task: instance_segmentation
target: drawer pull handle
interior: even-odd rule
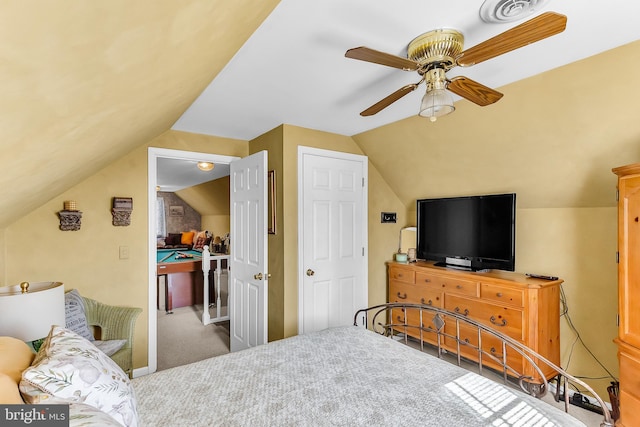
[[[500,298],[503,296],[503,293],[499,292],[495,294],[497,295],[496,296]]]
[[[497,352],[497,351],[495,347],[491,347],[490,350],[490,351],[492,354],[496,354]]]
[[[424,282],[429,283],[431,282],[431,279],[426,278],[425,277]]]
[[[425,304],[431,306],[433,305],[433,302],[430,298],[426,303],[424,298],[422,298],[421,301],[422,304]]]
[[[467,338],[465,338],[464,341],[466,343],[470,343],[470,340]]]
[[[456,289],[462,289],[462,285],[456,285]]]
[[[503,318],[501,323],[497,322],[497,320],[495,316],[491,316],[490,321],[493,324],[497,326],[506,326],[507,324],[507,323],[506,319]]]
[[[459,307],[455,307],[454,311],[457,313],[461,313],[461,311],[463,315],[466,316],[469,314],[469,310],[468,309],[464,309],[463,313]]]
[[[403,274],[399,274],[401,273],[397,274],[397,277],[401,278],[402,276],[403,278]]]
[[[407,299],[407,295],[408,294],[404,293],[404,296],[399,293],[401,292],[397,292],[397,297],[401,299]]]

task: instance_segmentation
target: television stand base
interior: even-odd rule
[[[474,268],[470,266],[465,266],[456,264],[452,264],[444,262],[437,262],[433,265],[440,267],[443,267],[453,269],[465,271],[478,272],[488,272],[491,270],[489,269],[482,269]]]

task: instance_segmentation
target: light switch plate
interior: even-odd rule
[[[381,223],[396,223],[396,213],[394,212],[381,212]]]

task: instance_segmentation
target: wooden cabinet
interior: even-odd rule
[[[551,281],[527,277],[523,274],[493,270],[486,272],[469,272],[437,267],[431,262],[420,262],[413,263],[390,262],[388,266],[389,278],[389,302],[402,302],[428,304],[463,314],[511,337],[531,348],[555,364],[560,365],[559,341],[560,303],[560,287],[562,280]],[[435,344],[437,339],[431,319],[422,319],[422,326],[428,331],[408,330],[408,334],[423,341]],[[497,357],[502,357],[500,344],[482,336],[483,348]],[[475,331],[467,330],[462,324],[459,332],[464,340],[477,347],[478,337]],[[514,352],[506,354],[510,364],[528,372],[520,355]],[[405,313],[396,309],[392,314],[392,321],[403,324]],[[472,360],[478,358],[472,348],[462,346],[461,353]],[[445,323],[446,335],[455,335],[455,322]],[[419,324],[418,313],[408,313],[407,323]],[[444,347],[456,348],[455,340],[445,338]],[[484,364],[494,368],[490,360],[485,359]],[[549,369],[549,378],[553,375]]]
[[[618,347],[620,392],[619,396],[620,406],[620,418],[616,425],[625,426],[635,425],[634,420],[640,412],[640,309],[640,241],[640,164],[634,164],[613,169],[614,173],[618,175],[618,250],[619,254],[618,275],[618,305],[619,323],[617,343]]]

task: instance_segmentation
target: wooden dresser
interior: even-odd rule
[[[614,173],[618,175],[618,250],[619,254],[618,273],[618,308],[619,320],[618,337],[615,341],[618,345],[619,371],[620,388],[619,392],[620,408],[620,418],[615,425],[622,426],[628,426],[637,425],[637,419],[640,412],[640,218],[640,164],[634,164],[613,169]]]
[[[515,339],[531,348],[555,364],[560,365],[559,339],[560,333],[560,287],[562,280],[552,281],[527,277],[523,274],[493,270],[486,272],[469,272],[438,267],[432,262],[419,261],[415,263],[388,262],[389,282],[389,302],[405,302],[427,304],[464,314]],[[500,345],[489,338],[483,338],[483,348],[498,357],[502,357]],[[477,333],[464,330],[461,324],[461,335],[464,340],[477,346],[478,340]],[[525,372],[531,373],[524,367],[521,355],[506,353],[511,366],[521,366]],[[477,353],[470,347],[463,346],[460,351],[471,359],[477,359]],[[445,333],[455,335],[455,322],[445,323]],[[395,322],[402,322],[405,315],[398,310],[392,313]],[[423,334],[423,341],[435,344],[435,334]],[[423,328],[435,328],[430,319],[423,319]],[[455,341],[445,339],[444,347],[455,348]],[[408,331],[409,335],[419,338],[419,331]],[[412,314],[408,313],[408,321],[418,325],[417,319],[411,319]],[[494,367],[489,359],[483,359],[487,366]],[[550,370],[548,378],[552,376]]]

